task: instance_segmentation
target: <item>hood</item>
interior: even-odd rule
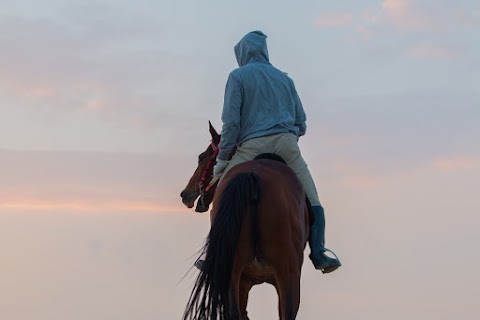
[[[234,48],[234,50],[238,64],[241,67],[249,63],[254,62],[269,62],[268,52],[267,48],[266,41],[267,36],[260,31],[253,31],[244,36]]]

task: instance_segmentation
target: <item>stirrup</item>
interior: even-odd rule
[[[335,258],[337,262],[338,260],[338,265],[335,265],[321,269],[322,273],[325,274],[330,273],[334,271],[340,267],[341,265],[341,263],[336,254],[332,251],[330,249],[324,248],[324,252],[330,252]]]
[[[204,260],[200,259],[197,259],[194,264],[194,265],[198,270],[202,271],[203,269],[204,264]]]
[[[333,253],[333,255],[338,262],[339,260],[339,259],[335,253],[331,250],[326,248],[324,248],[324,252],[330,252],[332,255]]]

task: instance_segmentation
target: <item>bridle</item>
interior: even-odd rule
[[[213,148],[213,153],[208,162],[202,174],[201,179],[199,183],[199,189],[200,197],[199,201],[201,201],[203,206],[204,204],[204,197],[207,192],[215,185],[218,180],[212,180],[205,188],[205,184],[207,177],[209,171],[215,163],[217,157],[219,153],[219,147],[212,140],[211,144],[212,150]]]

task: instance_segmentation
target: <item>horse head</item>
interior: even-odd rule
[[[198,157],[198,165],[184,190],[180,194],[183,203],[189,208],[193,207],[197,198],[199,198],[195,211],[198,212],[206,212],[213,199],[216,187],[216,185],[211,185],[213,174],[213,168],[215,164],[218,153],[218,147],[220,140],[220,136],[209,121],[209,129],[212,139],[211,143],[204,152],[201,153]]]

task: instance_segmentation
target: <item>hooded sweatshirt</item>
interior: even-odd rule
[[[235,147],[245,141],[254,138],[281,133],[292,133],[298,137],[304,135],[306,131],[306,116],[301,102],[296,91],[293,81],[283,72],[274,67],[269,61],[265,35],[259,31],[247,33],[234,48],[234,50],[239,67],[231,72],[226,85],[222,115],[223,126],[221,135],[220,150],[218,157],[221,160],[227,160]]]

